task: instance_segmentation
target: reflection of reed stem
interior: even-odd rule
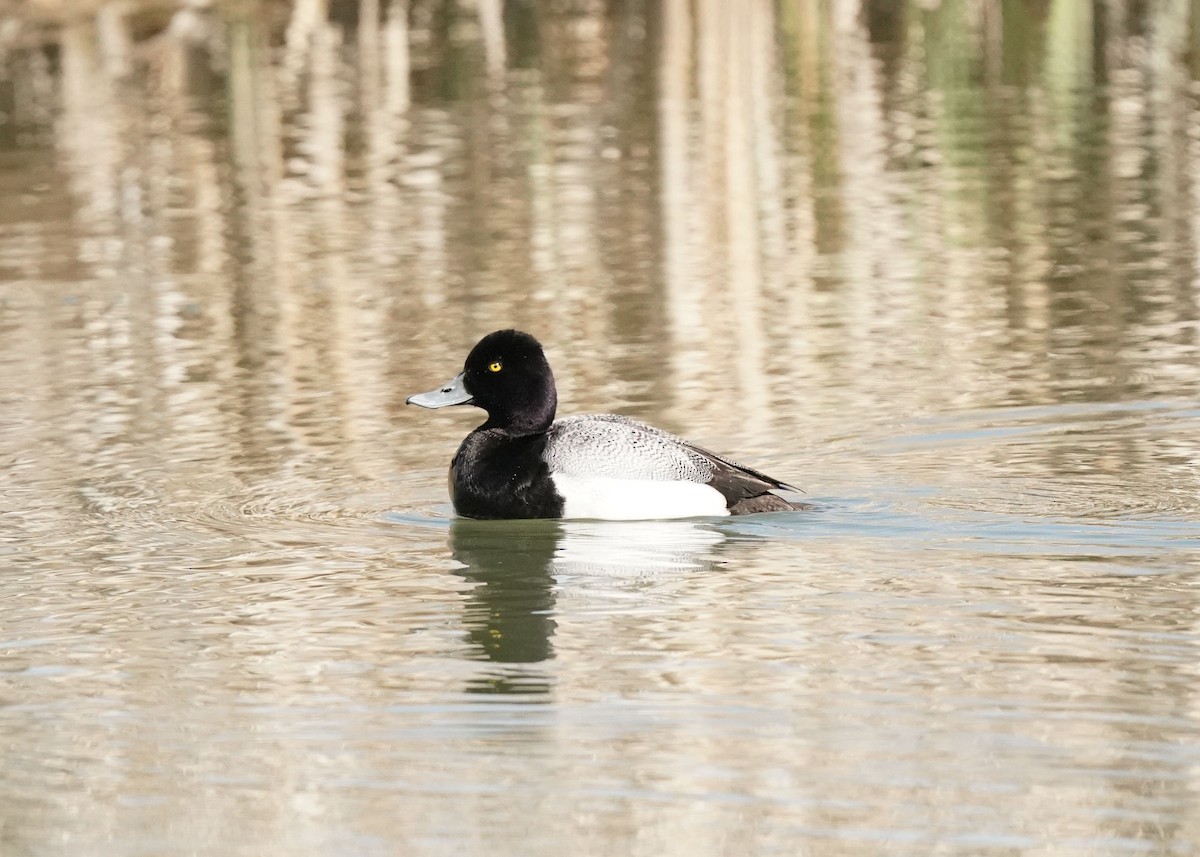
[[[386,73],[385,79],[386,103],[392,116],[399,117],[410,108],[410,62],[407,0],[390,0],[384,34]]]

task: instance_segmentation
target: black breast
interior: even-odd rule
[[[543,456],[546,440],[544,433],[514,438],[495,429],[477,430],[464,439],[451,464],[450,481],[452,501],[457,513],[466,517],[490,519],[560,518],[563,511],[563,500],[556,492]]]

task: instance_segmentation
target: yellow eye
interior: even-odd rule
[[[493,373],[501,372],[502,367],[502,363],[499,361],[495,361],[488,365],[488,370]]]

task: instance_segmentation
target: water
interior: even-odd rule
[[[407,18],[383,3],[229,4],[177,13],[173,4],[37,3],[10,6],[0,26],[0,849],[2,854],[861,854],[1182,855],[1200,853],[1197,573],[1200,568],[1200,280],[1197,276],[1200,18],[1187,4],[745,4],[412,4]],[[444,469],[478,412],[405,409],[404,398],[450,377],[480,334],[515,324],[545,341],[565,412],[614,411],[646,419],[806,488],[811,511],[745,518],[663,522],[473,522],[452,517]]]

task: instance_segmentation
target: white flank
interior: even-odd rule
[[[729,515],[724,497],[715,489],[705,484],[687,481],[659,481],[577,476],[556,473],[551,475],[557,493],[564,498],[563,518],[613,520],[645,520]]]

